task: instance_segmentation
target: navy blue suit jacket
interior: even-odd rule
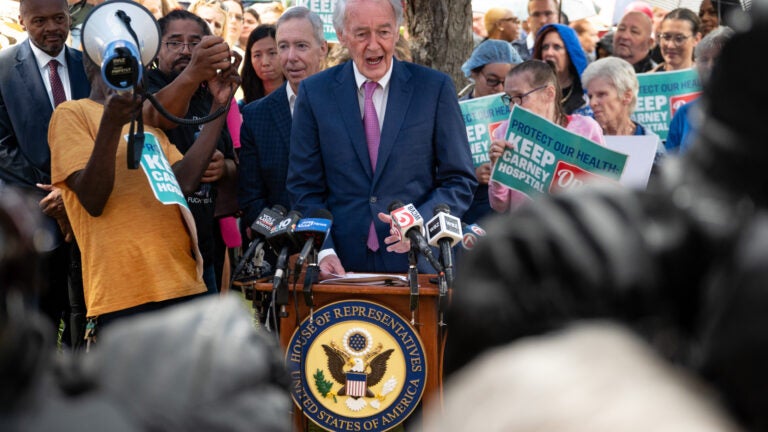
[[[35,189],[35,183],[50,184],[50,151],[47,138],[48,126],[53,110],[52,106],[28,39],[21,43],[0,51],[0,180],[12,184]],[[90,84],[83,69],[81,52],[65,46],[68,72],[70,81],[72,99],[80,99],[88,97],[90,93]]]
[[[250,227],[264,207],[279,204],[290,210],[290,200],[285,185],[288,168],[291,127],[292,119],[286,91],[286,83],[265,97],[249,104],[242,110],[243,120],[240,138],[241,139],[238,194],[239,206],[243,210],[242,227]]]
[[[317,208],[327,208],[334,216],[331,239],[326,245],[334,248],[347,271],[404,272],[408,269],[407,254],[387,253],[384,238],[389,235],[389,227],[377,219],[378,212],[387,213],[387,206],[395,200],[414,204],[425,219],[431,218],[435,205],[442,203],[447,204],[455,215],[461,217],[471,203],[476,181],[466,134],[453,83],[446,74],[419,65],[393,60],[391,79],[375,173],[371,168],[352,65],[351,61],[307,78],[301,82],[294,112],[287,186],[295,209],[309,215]],[[381,247],[376,254],[375,267],[370,268],[366,244],[370,223],[374,220]],[[421,271],[429,271],[430,267],[420,265]]]

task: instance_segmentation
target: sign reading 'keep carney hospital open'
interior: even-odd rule
[[[494,166],[491,179],[520,192],[532,198],[542,194],[552,193],[579,186],[587,180],[606,180],[618,182],[628,161],[626,155],[609,149],[565,129],[519,106],[515,106],[511,113],[505,139],[514,146],[514,150],[508,147],[503,153]]]

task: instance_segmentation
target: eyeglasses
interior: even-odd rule
[[[543,89],[547,87],[546,85],[535,88],[526,93],[519,95],[515,96],[511,96],[507,94],[502,95],[501,98],[504,104],[509,105],[522,105],[524,98],[539,90]]]
[[[190,52],[200,43],[199,41],[186,43],[175,41],[167,41],[163,43],[169,51],[175,52],[179,52],[183,51],[183,48],[186,47],[188,48]]]
[[[504,79],[499,79],[495,77],[490,77],[481,71],[480,73],[483,77],[486,83],[489,87],[496,87],[500,85],[503,85],[505,81]]]
[[[679,46],[683,44],[687,39],[694,35],[689,35],[685,36],[681,34],[672,35],[672,34],[663,33],[659,35],[659,39],[665,41],[663,42],[668,42],[672,41],[674,45]]]

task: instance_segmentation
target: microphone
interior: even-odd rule
[[[283,206],[276,205],[271,208],[264,208],[250,227],[254,235],[254,239],[249,245],[235,269],[233,273],[235,277],[241,272],[246,263],[250,261],[257,251],[263,248],[265,239],[275,227],[278,221],[282,220],[286,210]]]
[[[295,263],[294,270],[294,281],[296,281],[303,265],[312,250],[316,251],[321,248],[331,229],[333,218],[332,214],[328,210],[322,209],[316,209],[313,213],[311,218],[302,219],[298,222],[293,234],[297,237],[298,241],[304,240],[304,245]]]
[[[395,200],[387,207],[391,217],[391,227],[397,236],[401,241],[405,236],[410,240],[412,244],[423,254],[438,273],[443,271],[443,267],[434,256],[428,243],[422,232],[424,225],[423,218],[413,204],[404,205],[401,201]]]
[[[284,277],[288,262],[288,256],[298,250],[293,233],[296,223],[301,219],[301,214],[296,211],[290,211],[286,217],[281,221],[267,239],[267,243],[278,256],[275,273],[273,279],[273,290],[275,293],[273,300],[276,305],[281,305],[281,316],[285,316],[284,306],[288,304],[288,289],[280,289],[284,284]]]
[[[465,250],[472,250],[475,246],[480,237],[485,237],[486,233],[479,225],[475,224],[467,224],[462,222],[462,230],[463,236],[462,241],[462,245]]]
[[[438,204],[434,209],[434,217],[427,224],[428,243],[432,246],[439,247],[441,260],[442,264],[445,269],[446,277],[449,287],[452,286],[453,276],[453,268],[452,247],[462,240],[462,235],[461,222],[459,218],[450,214],[450,209],[448,205],[444,204]]]

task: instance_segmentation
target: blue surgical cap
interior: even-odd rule
[[[476,47],[467,61],[463,64],[461,68],[466,77],[470,77],[471,71],[476,68],[484,66],[493,63],[503,63],[518,64],[522,63],[522,59],[509,43],[502,40],[490,39],[483,42]]]

